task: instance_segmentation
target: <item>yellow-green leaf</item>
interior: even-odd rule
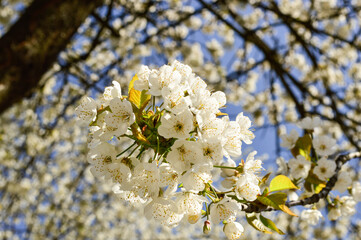
[[[136,90],[133,88],[134,84],[135,81],[139,79],[138,78],[137,75],[135,75],[129,85],[128,95],[129,94],[128,100],[132,103],[139,109],[144,109],[150,100],[151,99],[151,95],[147,94],[147,92],[146,90],[140,91]]]
[[[310,154],[312,145],[312,139],[310,135],[311,134],[306,134],[302,137],[298,138],[297,143],[296,141],[295,147],[291,149],[291,151],[294,157],[296,157],[299,155],[300,155],[304,156],[307,160],[311,160]]]
[[[258,200],[265,205],[269,206],[273,208],[281,210],[279,206],[285,204],[285,203],[287,199],[287,194],[285,193],[279,192],[270,195],[266,197],[267,196],[258,196]]]
[[[260,215],[260,220],[264,225],[272,230],[273,230],[282,235],[284,235],[284,232],[277,228],[277,227],[273,221]]]
[[[294,216],[298,216],[292,212],[285,204],[287,199],[287,194],[282,192],[278,192],[267,196],[258,196],[258,198],[257,199],[263,204],[282,211],[288,214]]]
[[[134,82],[139,79],[136,73],[130,82],[128,88],[128,96],[131,90],[131,88],[132,90],[134,86]]]
[[[282,211],[292,216],[298,217],[298,215],[297,215],[293,212],[285,205],[281,205],[279,206]]]
[[[254,228],[259,231],[270,234],[273,232],[268,231],[265,226],[264,226],[260,220],[258,220],[255,213],[246,213],[246,219],[249,224]]]
[[[282,175],[278,175],[273,179],[272,180],[270,184],[270,192],[285,190],[290,189],[298,189],[298,187],[294,185],[294,183],[286,176]]]

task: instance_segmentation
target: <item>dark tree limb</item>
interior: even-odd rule
[[[307,198],[295,201],[292,201],[286,202],[286,206],[290,207],[297,206],[303,206],[319,202],[322,199],[328,198],[327,197],[329,193],[335,185],[336,184],[339,172],[340,171],[343,164],[344,164],[348,161],[355,158],[361,158],[361,152],[353,152],[355,153],[351,153],[340,155],[335,159],[336,165],[336,169],[334,174],[329,180],[324,188],[318,193],[311,196]],[[266,207],[262,208],[254,205],[242,205],[242,211],[244,211],[250,213],[255,212],[272,211],[277,210],[271,207]]]
[[[66,46],[70,42],[71,38],[88,15],[89,16],[103,1],[101,0],[35,0],[20,18],[0,40],[0,114],[11,106],[25,97],[29,96],[36,87],[42,76],[52,65],[55,62],[58,55]]]

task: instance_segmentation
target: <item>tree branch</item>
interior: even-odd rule
[[[33,89],[36,87],[42,76],[52,65],[55,61],[58,55],[66,46],[80,25],[91,12],[102,3],[102,0],[86,1],[88,0],[35,0],[26,10],[20,18],[0,40],[0,114],[17,102],[31,94]]]
[[[329,180],[326,185],[319,193],[315,194],[314,194],[310,197],[303,199],[295,201],[290,201],[286,203],[287,208],[288,207],[299,206],[303,206],[319,202],[321,199],[325,199],[328,195],[329,193],[335,185],[336,184],[339,172],[341,169],[342,165],[346,163],[348,161],[355,158],[361,158],[361,152],[353,152],[355,153],[351,153],[340,155],[336,158],[336,166],[337,166],[334,174]],[[257,213],[267,211],[276,211],[276,209],[269,207],[259,207],[255,205],[242,205],[242,211],[244,211],[248,213],[257,212]]]

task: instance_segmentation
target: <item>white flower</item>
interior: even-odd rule
[[[167,160],[178,173],[182,173],[185,171],[189,170],[191,168],[191,164],[202,163],[203,161],[203,155],[200,144],[199,142],[182,140],[176,140],[171,148],[171,150],[167,156]]]
[[[316,225],[319,221],[320,218],[324,218],[323,217],[320,211],[311,209],[307,209],[309,210],[303,210],[301,214],[301,219],[305,220],[308,223],[312,225]]]
[[[198,77],[192,77],[188,79],[189,85],[189,94],[193,95],[194,96],[198,94],[200,92],[204,92],[206,89],[207,85],[201,78],[197,76]]]
[[[154,96],[160,96],[162,88],[168,86],[171,88],[176,87],[181,82],[182,76],[179,72],[172,67],[168,65],[164,65],[158,70],[160,71],[152,71],[149,76],[150,89],[149,90],[150,94]]]
[[[102,177],[103,176],[109,177],[109,174],[107,166],[113,162],[116,158],[116,154],[115,147],[112,145],[106,142],[102,142],[89,151],[88,157],[88,161],[92,166],[91,171],[94,176]]]
[[[113,128],[117,128],[119,130],[119,134],[124,134],[127,130],[130,125],[134,123],[135,119],[135,116],[133,112],[132,107],[130,102],[126,100],[122,100],[118,98],[115,98],[111,100],[109,105],[112,112],[106,115],[104,119],[106,124]]]
[[[211,116],[213,117],[210,117],[200,125],[200,130],[203,138],[221,138],[222,133],[224,129],[225,125],[224,121],[221,121],[223,120],[215,117],[215,116]]]
[[[295,146],[296,142],[297,141],[299,137],[299,133],[294,129],[292,129],[289,135],[287,134],[280,135],[280,136],[282,140],[281,146],[286,148],[291,149]]]
[[[262,161],[258,159],[255,160],[254,157],[257,153],[257,151],[250,152],[246,159],[246,161],[244,165],[244,173],[249,174],[254,174],[261,170],[262,168]]]
[[[75,112],[78,117],[78,118],[84,122],[89,123],[93,121],[95,121],[97,114],[97,104],[93,99],[89,97],[86,97],[82,99],[81,103],[75,110]]]
[[[175,114],[177,114],[188,109],[188,107],[191,103],[189,97],[184,97],[184,91],[180,88],[174,88],[172,89],[168,87],[164,87],[162,90],[162,95],[164,99],[164,108],[171,112]]]
[[[251,123],[250,119],[246,116],[243,116],[243,113],[241,113],[237,115],[236,120],[240,127],[241,133],[240,138],[241,136],[241,140],[247,144],[251,144],[255,136],[249,129],[251,127]]]
[[[260,193],[260,189],[258,185],[258,180],[256,176],[252,174],[247,174],[240,176],[236,184],[235,192],[237,197],[237,198],[241,199],[243,198],[247,200],[248,201],[253,201],[257,199],[257,195],[261,194]]]
[[[239,211],[239,206],[237,202],[227,197],[226,197],[217,203],[211,205],[210,208],[210,218],[212,223],[217,224],[222,221],[232,222],[236,220],[236,216],[238,211]]]
[[[183,187],[188,191],[192,191],[197,192],[201,191],[205,188],[205,184],[209,182],[212,178],[212,176],[210,171],[210,167],[207,163],[202,165],[197,165],[193,166],[193,168],[189,170],[182,176],[181,181],[183,183]]]
[[[136,166],[134,170],[134,175],[130,180],[134,185],[133,191],[138,195],[142,197],[142,198],[149,197],[157,197],[159,194],[159,185],[160,181],[159,170],[155,162],[151,163],[141,163]]]
[[[112,187],[112,191],[116,194],[119,199],[122,200],[129,202],[129,203],[134,205],[137,204],[143,204],[147,202],[147,200],[142,198],[133,191],[130,191],[122,190],[122,188],[120,184],[117,184]]]
[[[162,198],[156,198],[150,203],[145,207],[145,216],[149,219],[153,218],[160,221],[163,225],[170,227],[174,227],[182,220],[183,216],[184,215],[177,212],[177,208],[174,202],[170,200]]]
[[[328,216],[329,220],[335,221],[336,220],[341,216],[341,209],[338,207],[332,207],[329,209]]]
[[[297,159],[291,159],[288,164],[290,168],[290,172],[292,176],[296,179],[301,178],[306,178],[308,175],[309,171],[311,167],[311,162],[305,159],[305,157],[301,155],[299,155],[298,154]]]
[[[352,195],[355,201],[359,202],[360,200],[361,202],[361,183],[359,182],[353,182],[352,187]]]
[[[284,158],[282,157],[280,157],[276,159],[276,164],[277,162],[278,169],[277,173],[283,174],[284,175],[288,175],[288,167],[286,162]]]
[[[223,158],[222,147],[222,146],[221,142],[217,139],[213,138],[214,139],[205,139],[201,140],[201,144],[204,158],[205,163],[206,162],[214,164],[212,165],[217,165],[221,163]]]
[[[223,132],[222,135],[222,146],[224,151],[224,155],[227,157],[231,156],[233,157],[237,157],[241,155],[242,153],[241,131],[241,129],[238,123],[234,121],[229,121],[229,119],[227,116],[222,118],[222,119],[225,123],[225,127]]]
[[[231,240],[235,240],[240,238],[244,231],[244,229],[242,225],[240,223],[236,222],[230,222],[226,224],[225,225],[223,229],[223,230],[227,238]]]
[[[336,150],[336,140],[327,136],[320,136],[318,137],[313,139],[312,142],[317,154],[321,155],[322,156],[327,156],[333,154]]]
[[[192,69],[191,67],[176,60],[174,60],[171,65],[171,66],[181,74],[182,78],[181,83],[184,84],[190,77],[191,79],[192,73]]]
[[[234,184],[235,186],[238,180],[239,179],[235,176],[230,176],[232,177],[226,177],[221,183],[221,184],[224,188],[229,189],[233,188]]]
[[[161,120],[161,124],[158,129],[158,133],[162,136],[166,138],[177,138],[184,139],[189,137],[190,136],[189,132],[191,132],[194,128],[193,121],[193,117],[192,113],[188,110],[186,110],[176,115],[166,113],[162,116]]]
[[[344,171],[340,171],[338,176],[337,181],[333,189],[334,190],[336,190],[342,193],[347,190],[347,188],[351,185],[352,181],[352,180],[348,173]]]
[[[334,161],[328,160],[326,159],[328,158],[320,158],[322,159],[318,160],[317,165],[314,169],[313,172],[320,180],[325,181],[332,176],[335,172],[336,167],[336,163]]]
[[[319,117],[315,117],[309,118],[311,117],[307,117],[303,119],[302,119],[299,124],[299,125],[301,128],[311,130],[317,127],[321,126],[322,121],[321,120]]]
[[[340,199],[341,204],[340,208],[341,210],[341,214],[344,216],[350,216],[356,213],[356,207],[355,209],[356,203],[356,202],[352,197],[348,196],[345,196]]]
[[[219,108],[225,104],[225,97],[224,93],[214,92],[216,93],[211,94],[210,91],[204,89],[200,89],[200,90],[195,93],[197,94],[191,94],[190,96],[192,104],[191,106],[191,110],[194,114],[199,115],[203,115],[207,116],[218,113],[219,112]]]
[[[111,100],[115,98],[121,98],[121,88],[119,82],[115,81],[112,81],[113,85],[113,86],[106,87],[103,94],[103,98],[101,99],[101,103],[102,102],[108,105]]]
[[[162,194],[165,196],[167,196],[175,192],[176,192],[178,184],[179,179],[180,177],[178,173],[167,163],[163,163],[159,166],[160,180],[160,184],[159,182],[160,187],[167,187],[166,191]]]
[[[149,77],[152,71],[147,67],[149,66],[142,65],[140,68],[140,69],[137,74],[138,79],[135,81],[134,82],[134,89],[140,91],[144,90],[148,90],[149,88]]]
[[[129,182],[129,181],[131,174],[129,167],[122,163],[112,163],[108,165],[108,170],[114,183],[118,183],[121,184],[124,182]]]
[[[201,212],[203,207],[203,203],[208,201],[205,197],[192,193],[188,192],[184,192],[180,194],[182,195],[177,196],[176,200],[175,201],[179,213],[183,213],[187,215],[188,221],[192,224],[193,224],[198,221],[200,216],[201,216]]]

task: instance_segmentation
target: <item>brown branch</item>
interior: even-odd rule
[[[55,61],[58,55],[66,46],[78,28],[89,14],[102,3],[102,0],[86,1],[88,0],[35,0],[20,18],[0,40],[0,114],[14,104],[18,102],[25,97],[28,97],[37,86],[42,76],[52,65]]]

